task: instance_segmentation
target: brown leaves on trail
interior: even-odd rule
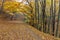
[[[57,39],[56,39],[53,37],[47,34],[45,34],[41,32],[30,26],[22,22],[18,21],[17,22],[15,21],[6,21],[8,22],[4,21],[0,21],[0,40],[59,40]],[[21,23],[18,23],[19,22]]]

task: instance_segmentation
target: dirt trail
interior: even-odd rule
[[[31,28],[27,27],[29,26],[24,23],[20,21],[0,21],[0,40],[47,40],[47,39],[45,39],[38,35],[33,31],[32,32]],[[48,40],[51,40],[49,38]],[[55,39],[51,39],[53,40],[55,40]],[[57,40],[58,39],[56,39],[56,40]]]

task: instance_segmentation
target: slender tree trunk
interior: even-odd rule
[[[53,26],[52,23],[53,25],[52,19],[53,21],[53,0],[51,0],[51,4],[50,13],[50,24],[49,29],[50,27],[49,31],[50,29],[50,34],[52,35]]]
[[[60,0],[59,1],[59,10],[58,14],[58,18],[57,22],[58,20],[57,25],[56,36],[59,37],[59,27],[60,23],[59,25],[60,19]]]
[[[43,26],[43,30],[45,33],[46,29],[46,24],[45,15],[46,17],[45,12],[46,4],[46,0],[43,0],[42,5],[42,14]]]
[[[1,12],[2,14],[3,12],[4,0],[2,0]]]

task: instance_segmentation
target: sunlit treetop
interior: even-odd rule
[[[14,2],[8,1],[10,2],[7,1],[5,2],[4,3],[3,11],[6,12],[11,12],[9,13],[17,12],[28,13],[30,13],[31,7],[30,6],[25,4],[21,2]]]

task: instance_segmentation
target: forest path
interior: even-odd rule
[[[41,32],[37,30],[29,25],[28,25],[25,23],[21,21],[2,21],[1,19],[0,24],[0,40],[58,40],[53,37],[49,35],[48,37],[48,35]],[[49,38],[49,36],[50,36],[50,37]]]

